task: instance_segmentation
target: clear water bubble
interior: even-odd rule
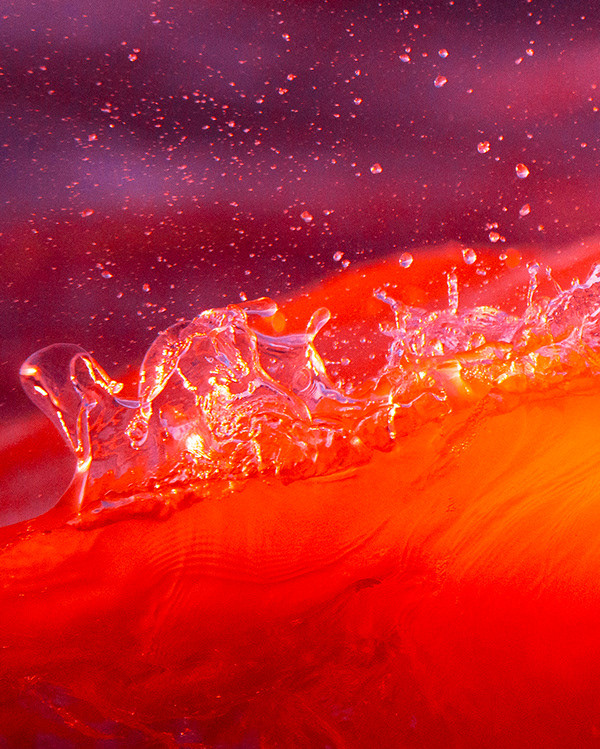
[[[370,168],[371,173],[374,174],[379,174],[383,171],[382,166],[378,163],[374,163]]]
[[[449,54],[447,49],[443,48],[438,51],[438,55],[442,58],[447,58]]]
[[[477,147],[477,151],[481,154],[483,154],[489,152],[490,148],[490,143],[487,141],[483,141],[478,143]]]
[[[525,203],[520,209],[518,214],[522,217],[528,216],[531,211],[531,208],[529,203]]]
[[[440,88],[444,86],[447,82],[447,78],[444,76],[440,74],[434,79],[434,85],[436,88]]]
[[[335,262],[339,262],[343,259],[344,253],[340,251],[336,251],[333,255],[333,259]]]
[[[400,255],[399,260],[399,264],[404,268],[409,268],[412,264],[414,259],[411,253],[405,252]]]
[[[471,248],[463,248],[462,253],[464,262],[468,265],[472,265],[476,261],[477,257],[476,252]]]
[[[410,56],[407,54],[403,54],[399,56],[399,58],[402,62],[409,63],[411,60]]]
[[[524,179],[529,176],[530,171],[526,165],[522,163],[518,163],[515,167],[516,174],[519,179]]]
[[[300,215],[301,219],[306,223],[311,223],[313,220],[313,215],[312,215],[306,210],[304,210]]]

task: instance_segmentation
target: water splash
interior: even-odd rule
[[[532,262],[522,315],[491,306],[461,307],[456,273],[447,273],[448,307],[428,310],[398,302],[380,288],[373,295],[391,309],[393,320],[380,319],[380,329],[389,340],[386,363],[376,374],[357,383],[332,381],[315,340],[330,318],[327,308],[317,309],[302,333],[277,334],[281,320],[276,303],[266,299],[205,311],[190,321],[180,321],[160,334],[151,345],[140,367],[137,399],[122,398],[123,384],[111,379],[86,351],[73,345],[54,345],[35,353],[21,367],[21,378],[27,394],[53,421],[77,459],[76,475],[61,502],[60,520],[87,526],[134,513],[168,514],[182,504],[238,489],[249,477],[270,475],[289,481],[341,471],[369,460],[374,450],[387,450],[416,424],[489,401],[497,405],[509,394],[524,394],[597,374],[599,361],[600,265],[595,266],[586,281],[561,290],[548,268]],[[541,296],[540,280],[550,281],[554,296]]]

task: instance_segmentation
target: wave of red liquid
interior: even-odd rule
[[[594,746],[600,743],[600,469],[600,388],[592,377],[574,392],[556,389],[517,403],[512,410],[467,419],[460,413],[421,427],[349,474],[284,484],[251,480],[242,492],[218,501],[204,500],[163,520],[136,518],[85,531],[68,528],[33,534],[0,551],[0,735],[13,746],[51,738],[55,745],[167,745],[237,747],[543,747]],[[332,310],[335,335],[322,341],[325,349],[345,337],[362,368],[377,366],[355,342],[381,318],[381,302],[370,302],[372,289],[389,282],[391,295],[416,305],[445,298],[444,272],[457,265],[464,300],[477,295],[482,279],[461,260],[459,247],[418,256],[409,270],[385,263],[340,276],[283,308],[290,326],[324,303]],[[62,452],[45,427],[20,432],[17,424],[9,445],[2,447],[0,480],[15,493],[37,490],[41,472],[56,472]],[[485,300],[520,303],[527,270],[518,266],[488,278]],[[591,244],[552,259],[557,278],[585,277],[599,247]]]

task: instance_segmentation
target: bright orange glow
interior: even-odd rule
[[[369,462],[344,471],[289,483],[277,477],[252,478],[234,495],[216,481],[213,497],[184,505],[167,517],[131,516],[88,530],[65,527],[10,538],[0,556],[1,723],[8,740],[17,744],[48,732],[72,740],[152,741],[174,746],[186,730],[190,745],[272,747],[470,747],[593,746],[600,732],[600,478],[600,391],[596,375],[584,373],[575,380],[522,397],[516,390],[499,407],[486,401],[416,425],[388,451],[375,451]],[[318,345],[325,359],[343,337],[363,375],[381,365],[359,341],[381,316],[382,303],[370,291],[387,282],[396,299],[419,305],[445,297],[445,272],[456,266],[464,298],[479,298],[481,280],[456,247],[417,256],[409,269],[388,262],[339,276],[291,302],[261,325],[295,330],[322,304],[331,309],[333,335]],[[22,427],[0,454],[1,480],[23,494],[40,483],[40,470],[59,472],[62,449],[38,420]],[[527,258],[508,270],[491,258],[485,300],[522,301]],[[575,259],[550,261],[560,280],[586,276],[597,248],[591,245]]]

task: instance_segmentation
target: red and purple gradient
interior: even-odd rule
[[[314,309],[325,303],[335,315],[335,335],[322,341],[331,362],[361,327],[376,329],[372,290],[393,279],[411,305],[445,297],[447,271],[460,264],[474,288],[486,278],[462,264],[461,246],[520,267],[536,258],[553,264],[564,287],[598,260],[599,201],[600,15],[595,2],[574,2],[560,9],[550,2],[253,2],[43,2],[8,0],[0,12],[0,155],[0,319],[0,517],[4,524],[43,512],[57,502],[73,471],[72,459],[51,426],[34,414],[18,383],[19,366],[35,349],[66,340],[92,352],[110,373],[131,385],[147,345],[178,318],[264,295],[287,301],[286,316],[301,329]],[[354,476],[309,486],[302,481],[279,487],[255,481],[232,503],[200,501],[163,521],[133,517],[88,531],[65,528],[26,537],[0,551],[0,745],[270,747],[594,747],[600,744],[600,592],[598,586],[598,392],[594,382],[577,393],[558,388],[500,415],[483,414],[454,451],[443,452],[435,427],[407,436],[401,452],[381,453]],[[494,305],[513,294],[516,276],[505,275],[490,293]],[[408,270],[396,263],[404,251],[415,257]],[[176,566],[177,553],[193,564]]]

